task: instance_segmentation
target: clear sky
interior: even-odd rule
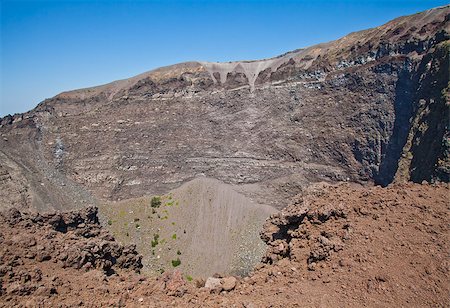
[[[336,39],[351,32],[377,26],[399,16],[411,14],[448,3],[447,1],[429,0],[330,0],[288,1],[283,0],[265,1],[105,1],[55,1],[16,1],[0,0],[1,19],[0,24],[0,116],[30,110],[43,100],[66,90],[92,86],[130,77],[158,67],[191,60],[220,61],[267,58],[298,48]]]

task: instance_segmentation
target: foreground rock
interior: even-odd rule
[[[34,295],[41,296],[57,294],[57,287],[62,285],[61,276],[44,277],[43,268],[50,268],[54,271],[70,268],[85,272],[96,269],[99,284],[108,276],[122,270],[137,272],[142,268],[141,257],[136,251],[134,246],[125,247],[116,242],[112,236],[98,224],[97,208],[89,207],[84,210],[62,213],[41,214],[20,212],[14,208],[0,214],[1,231],[0,236],[0,276],[1,280],[0,294],[7,298],[14,295]]]
[[[234,277],[231,276],[229,277],[222,278],[221,282],[222,284],[222,289],[225,291],[231,291],[235,288],[237,283],[237,279]]]
[[[262,234],[270,247],[264,260],[250,276],[238,279],[231,277],[209,278],[206,282],[194,276],[192,280],[179,271],[167,272],[157,278],[148,278],[135,272],[140,268],[139,258],[132,249],[120,248],[96,222],[93,209],[65,214],[37,215],[11,211],[0,216],[1,262],[1,287],[0,306],[14,307],[22,305],[35,306],[83,306],[218,307],[222,306],[253,307],[354,307],[368,306],[397,307],[444,307],[448,304],[449,285],[448,252],[450,248],[448,235],[450,223],[448,197],[450,191],[447,185],[402,184],[388,187],[365,187],[354,184],[343,184],[335,186],[321,184],[312,187],[296,198],[285,210],[269,219]],[[68,252],[70,248],[79,248],[79,253],[68,253],[71,259],[82,260],[81,256],[88,255],[92,266],[80,261],[66,263],[58,257]],[[111,252],[119,262],[114,262],[105,251]]]
[[[230,276],[228,277],[218,278],[214,277],[210,277],[206,280],[205,285],[204,287],[213,293],[219,293],[222,291],[230,291],[234,290],[237,284],[237,280],[234,276]]]
[[[271,216],[267,221],[260,235],[270,247],[262,260],[266,265],[256,272],[252,280],[275,283],[292,280],[299,276],[309,283],[301,283],[304,294],[308,298],[309,291],[304,290],[316,286],[318,295],[327,306],[358,306],[357,302],[363,300],[370,306],[434,306],[443,307],[448,299],[450,273],[445,255],[449,248],[449,216],[450,204],[447,199],[450,193],[448,184],[424,185],[411,184],[393,185],[386,188],[376,187],[367,188],[354,184],[344,184],[333,186],[321,183],[311,186],[301,195],[297,196],[291,204],[279,213]],[[334,293],[335,300],[326,296],[326,289]],[[350,302],[337,304],[346,297]],[[426,292],[432,292],[436,295],[428,297]]]

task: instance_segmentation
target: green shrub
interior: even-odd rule
[[[108,220],[107,224],[108,222],[108,225],[112,225],[112,220]]]
[[[151,207],[155,208],[159,208],[161,204],[161,198],[158,196],[156,196],[152,198],[151,201]]]
[[[181,263],[181,261],[178,257],[176,260],[172,260],[171,262],[173,267],[176,267],[180,265]]]
[[[159,234],[154,234],[154,238],[151,242],[151,246],[152,248],[156,247],[159,243]]]
[[[189,282],[193,280],[193,277],[189,275],[186,275],[186,278]]]
[[[181,255],[181,251],[179,250],[177,250],[177,255]]]
[[[177,239],[177,235],[175,233],[172,235],[172,239],[176,240]]]

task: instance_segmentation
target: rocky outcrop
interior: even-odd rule
[[[444,219],[445,215],[443,209],[448,189],[447,185],[437,185],[433,186],[412,184],[391,185],[387,188],[376,187],[366,188],[355,185],[343,184],[336,186],[331,186],[322,183],[311,186],[300,195],[294,198],[294,202],[278,213],[273,215],[268,219],[261,232],[261,237],[269,247],[262,261],[267,264],[295,264],[296,269],[308,272],[325,272],[330,268],[335,271],[342,267],[348,266],[347,255],[359,258],[363,256],[355,252],[355,247],[366,241],[371,242],[369,249],[371,255],[378,249],[385,249],[385,242],[379,240],[380,236],[376,232],[383,232],[394,233],[396,237],[403,232],[402,241],[398,243],[398,247],[404,247],[413,237],[407,229],[411,227],[436,235],[435,241],[442,241],[447,228],[440,224],[433,224],[429,222],[433,214],[438,219]],[[441,195],[440,203],[425,202],[431,195]],[[365,231],[373,226],[378,226],[379,230]],[[443,274],[448,275],[448,271],[444,269]],[[425,231],[421,226],[428,226]],[[429,194],[423,194],[426,189]],[[398,251],[399,256],[404,253]],[[364,262],[373,263],[373,260]]]
[[[271,215],[264,226],[260,237],[267,243],[269,248],[261,261],[272,264],[284,258],[288,258],[298,262],[306,262],[310,268],[314,268],[315,264],[319,261],[327,259],[331,253],[341,250],[348,236],[350,226],[346,223],[347,211],[342,205],[335,205],[329,204],[318,207],[310,207],[310,199],[316,197],[323,195],[323,187],[319,187],[311,188],[305,193],[307,200],[300,196],[296,198],[296,202],[288,206],[279,213]],[[336,228],[340,231],[335,232]]]
[[[0,295],[7,294],[29,295],[38,292],[54,292],[52,288],[40,283],[42,279],[40,270],[37,269],[25,272],[22,267],[31,264],[48,263],[57,268],[71,268],[84,271],[97,269],[109,275],[122,270],[137,272],[142,268],[141,257],[136,251],[134,246],[125,247],[116,242],[112,236],[99,225],[96,208],[91,207],[84,210],[62,213],[41,214],[20,212],[16,209],[11,209],[0,214],[0,243],[2,248],[0,252],[0,276],[1,282]]]

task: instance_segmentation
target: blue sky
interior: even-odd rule
[[[336,39],[351,32],[377,26],[399,16],[411,14],[448,3],[445,1],[423,0],[365,0],[255,1],[103,1],[19,1],[0,0],[1,17],[0,22],[0,116],[30,110],[43,100],[66,90],[92,86],[130,77],[154,68],[190,60],[221,61],[267,58],[298,48]]]

